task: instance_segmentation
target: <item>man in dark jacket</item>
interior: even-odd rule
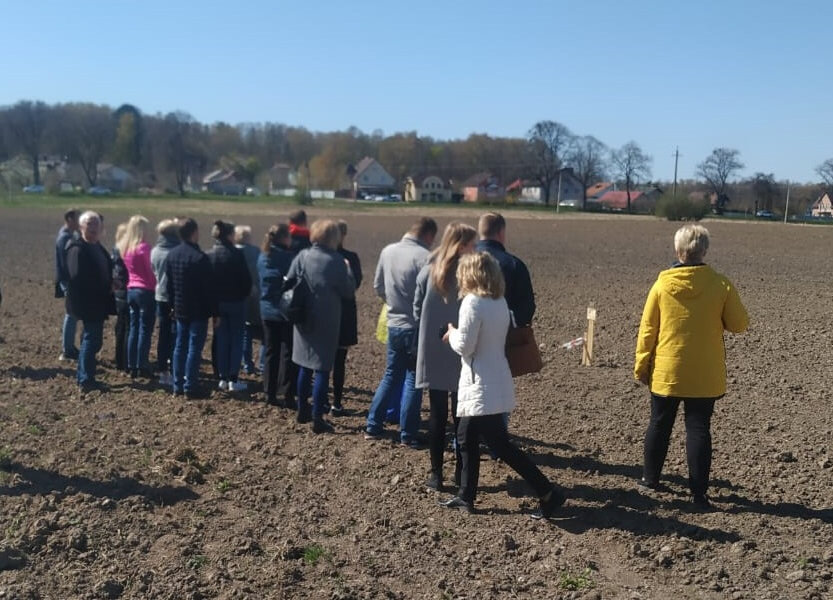
[[[107,316],[116,312],[112,289],[112,262],[108,253],[99,242],[102,224],[100,214],[87,210],[78,220],[81,236],[71,241],[66,252],[66,271],[67,277],[66,308],[69,315],[83,322],[83,328],[77,370],[77,381],[82,391],[86,392],[98,387],[96,380],[96,354],[102,347],[103,324]]]
[[[78,211],[73,208],[64,213],[65,224],[59,230],[55,245],[55,263],[56,267],[55,284],[55,298],[65,298],[68,284],[68,278],[66,270],[66,251],[69,244],[72,240],[78,237]],[[75,339],[77,327],[77,320],[67,313],[64,318],[62,329],[62,352],[58,360],[77,360],[79,352],[75,345]]]
[[[289,219],[289,228],[291,241],[290,244],[290,250],[293,254],[293,256],[298,254],[302,250],[311,247],[310,236],[310,231],[308,228],[307,216],[304,210],[300,209],[290,214]]]
[[[526,266],[522,260],[506,251],[505,247],[506,237],[506,223],[502,215],[494,212],[488,212],[480,217],[478,225],[480,240],[476,247],[476,251],[486,252],[493,256],[499,264],[505,280],[505,297],[509,308],[514,315],[515,323],[518,327],[530,325],[536,308],[530,275]]]
[[[208,319],[218,313],[215,287],[212,278],[212,271],[208,256],[198,247],[199,233],[197,222],[190,218],[180,221],[179,233],[182,243],[168,252],[165,268],[167,280],[167,292],[177,326],[176,340],[173,357],[173,395],[184,395],[196,399],[202,395],[198,382],[199,367],[207,333]]]

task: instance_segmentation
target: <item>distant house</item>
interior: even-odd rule
[[[348,171],[351,175],[353,184],[354,192],[360,192],[364,194],[385,194],[391,192],[394,188],[395,184],[395,180],[384,168],[379,162],[374,159],[369,157],[364,157],[356,166],[348,165]]]
[[[97,167],[97,176],[96,183],[98,186],[105,187],[117,192],[135,191],[139,187],[139,183],[135,177],[128,171],[120,167],[111,164],[101,163]]]
[[[419,176],[407,177],[405,181],[404,197],[405,201],[440,202],[450,202],[452,198],[452,191],[450,186],[439,177],[435,175],[417,175]]]
[[[615,184],[608,182],[599,182],[587,188],[586,195],[588,201],[597,200],[604,194],[615,189]]]
[[[810,212],[813,217],[833,218],[833,203],[828,193],[825,192],[822,196],[813,203],[810,208]]]
[[[269,193],[271,194],[274,190],[285,190],[297,187],[298,178],[297,171],[286,163],[277,163],[268,170]]]
[[[646,191],[636,190],[631,190],[630,194],[631,208],[632,212],[653,213],[657,200],[663,192],[658,188],[652,188]],[[627,191],[618,190],[620,191],[609,191],[600,196],[596,201],[603,209],[620,212],[627,210]]]
[[[488,172],[480,172],[470,177],[464,181],[461,187],[463,196],[463,201],[472,203],[479,202],[485,202],[503,200],[505,193],[505,189],[501,186],[497,177]]]
[[[241,195],[245,194],[246,184],[238,178],[236,172],[226,169],[218,169],[206,175],[202,181],[202,190],[221,195]]]
[[[581,202],[584,187],[582,183],[576,176],[572,168],[563,168],[551,183],[549,200],[551,204],[561,203],[561,205],[576,206]],[[546,197],[539,182],[524,182],[518,201],[526,203],[543,203]]]

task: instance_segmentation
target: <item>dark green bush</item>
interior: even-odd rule
[[[708,200],[694,200],[684,197],[673,197],[668,195],[664,195],[658,199],[655,211],[655,215],[659,217],[663,217],[670,221],[686,221],[691,220],[700,221],[710,210],[710,206]]]

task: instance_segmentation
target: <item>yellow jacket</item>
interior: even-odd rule
[[[649,375],[651,392],[656,395],[689,398],[716,398],[726,393],[725,351],[723,341],[723,329],[738,334],[748,328],[748,315],[734,286],[723,276],[706,265],[675,267],[661,272],[649,293],[643,312],[637,342],[634,371],[635,379],[641,379]]]

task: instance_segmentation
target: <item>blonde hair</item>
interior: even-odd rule
[[[503,274],[496,260],[489,254],[485,252],[475,252],[461,257],[457,268],[457,278],[459,289],[459,297],[462,298],[469,294],[496,299],[503,297],[505,286]]]
[[[139,244],[145,240],[147,230],[149,223],[148,219],[140,215],[135,215],[130,217],[126,225],[126,231],[124,237],[117,243],[117,247],[122,257],[123,257],[129,252],[133,251]]]
[[[701,263],[707,252],[709,245],[709,233],[707,229],[701,225],[697,224],[689,224],[678,229],[674,236],[674,247],[678,258],[685,264],[692,264]]]
[[[336,250],[341,240],[341,233],[337,221],[330,219],[322,219],[314,222],[310,229],[310,242],[318,244],[332,250]]]
[[[241,245],[250,243],[251,239],[251,227],[247,225],[236,225],[234,229],[234,238],[235,244]]]
[[[163,236],[170,237],[179,237],[179,222],[175,219],[165,219],[160,221],[156,229],[158,234]]]
[[[114,239],[116,248],[119,249],[119,254],[121,255],[120,245],[121,245],[123,241],[127,231],[127,222],[122,222],[124,223],[119,223],[116,229]]]
[[[469,225],[458,222],[453,222],[446,226],[440,245],[432,254],[431,270],[430,274],[433,285],[443,297],[447,297],[449,280],[455,273],[462,249],[475,240],[477,233],[475,229]]]

